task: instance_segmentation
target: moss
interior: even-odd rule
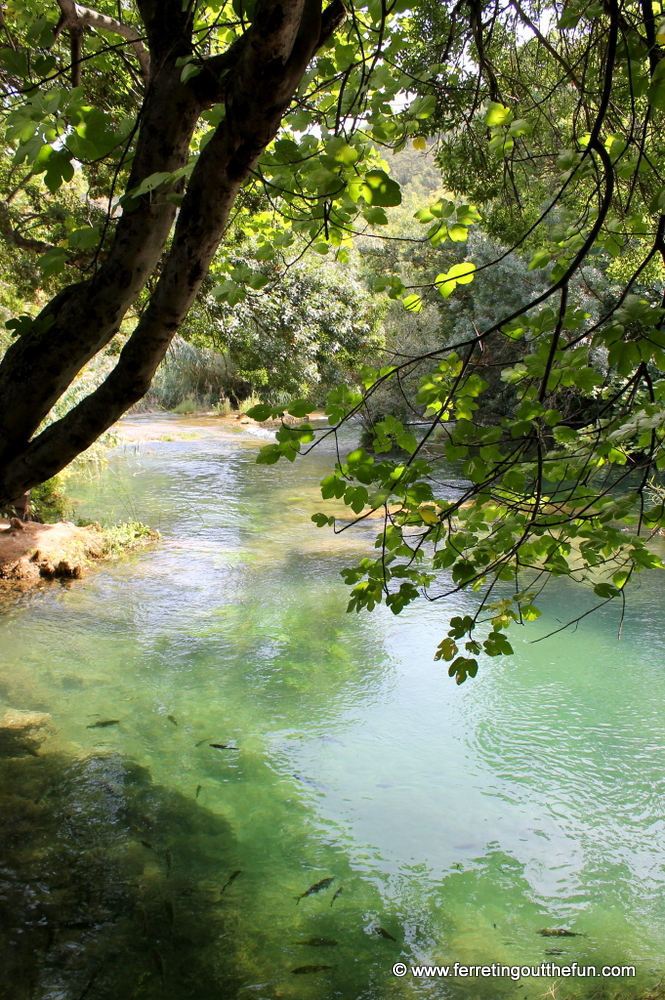
[[[129,551],[140,549],[160,537],[159,532],[139,522],[132,521],[119,524],[101,529],[103,536],[101,557],[117,556]],[[87,526],[96,523],[88,521],[79,522],[79,526]]]

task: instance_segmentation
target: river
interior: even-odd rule
[[[135,518],[161,530],[161,541],[66,586],[50,585],[12,601],[0,610],[0,707],[49,712],[53,721],[43,750],[0,760],[0,881],[2,996],[16,1000],[122,1000],[131,998],[347,1000],[531,998],[633,997],[665,975],[665,636],[661,579],[644,574],[630,601],[620,642],[617,610],[611,606],[548,641],[532,642],[591,604],[567,581],[553,588],[538,623],[513,631],[514,657],[483,661],[477,678],[458,688],[432,656],[453,612],[465,610],[468,599],[408,608],[398,618],[382,607],[371,614],[346,614],[347,591],[338,572],[372,547],[371,532],[318,530],[309,519],[322,506],[316,485],[335,459],[325,447],[293,465],[256,466],[257,436],[211,420],[134,417],[127,428],[152,427],[154,438],[117,447],[101,474],[69,482],[80,516],[108,523]],[[538,965],[543,962],[601,966],[635,964],[638,978],[421,978],[391,973],[396,964]],[[578,936],[543,937],[538,930],[564,927]]]

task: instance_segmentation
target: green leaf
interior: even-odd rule
[[[513,118],[513,112],[508,108],[497,102],[490,102],[485,117],[485,124],[492,127],[509,124]]]
[[[432,94],[417,97],[413,100],[407,109],[407,115],[419,119],[424,119],[431,116],[436,107],[436,96]]]
[[[212,295],[219,301],[227,302],[231,305],[235,305],[244,300],[246,296],[245,288],[240,287],[234,280],[227,279],[213,288]]]
[[[193,78],[199,75],[202,71],[202,67],[193,62],[187,62],[187,64],[183,66],[181,73],[181,82],[186,83]]]
[[[608,583],[599,583],[594,586],[593,590],[596,595],[604,599],[611,599],[620,596],[621,591],[614,586]]]
[[[458,685],[464,683],[468,676],[475,677],[478,669],[478,662],[473,658],[467,658],[459,655],[452,663],[448,670],[449,677],[455,677]]]
[[[313,411],[316,408],[306,399],[299,399],[290,405],[288,412],[291,415],[297,418],[303,418]]]
[[[447,234],[451,241],[456,242],[463,242],[467,240],[468,236],[468,231],[467,227],[457,224],[447,228]]]
[[[543,249],[539,249],[533,254],[528,267],[529,270],[540,269],[548,265],[552,261],[552,256],[549,250]]]
[[[357,202],[362,198],[368,205],[386,207],[401,205],[401,190],[399,184],[388,176],[383,170],[376,169],[370,171],[365,175],[350,182],[348,190],[352,200]]]
[[[53,324],[55,320],[54,316],[50,314],[35,318],[27,314],[23,314],[6,322],[5,327],[12,332],[12,337],[19,337],[29,333],[40,335],[48,330]]]
[[[34,162],[33,169],[36,174],[45,173],[44,181],[49,191],[53,194],[66,182],[70,181],[74,175],[74,168],[71,162],[72,156],[71,152],[65,148],[57,150],[48,144],[42,146]]]
[[[402,298],[402,304],[408,311],[416,313],[421,312],[423,303],[420,296],[416,294],[411,294]]]
[[[469,262],[454,264],[448,272],[437,275],[434,283],[438,288],[443,298],[447,298],[454,291],[458,284],[468,284],[473,280],[476,264]]]
[[[271,444],[261,448],[256,460],[257,464],[275,464],[282,456],[283,452],[279,445],[275,444]]]
[[[272,416],[272,407],[264,403],[259,403],[246,411],[246,415],[255,420],[261,422],[266,420]]]
[[[10,75],[22,78],[28,77],[28,64],[26,51],[20,50],[16,50],[9,48],[2,48],[0,51],[0,64]]]
[[[450,637],[445,637],[438,646],[434,658],[435,660],[439,660],[443,659],[448,662],[452,661],[458,652],[458,647],[454,640]]]
[[[173,177],[172,173],[162,171],[154,173],[145,178],[131,193],[132,198],[137,198],[156,189]]]
[[[89,226],[74,230],[69,233],[67,241],[70,247],[83,250],[92,249],[98,245],[100,237],[100,230],[98,226]]]
[[[311,520],[319,527],[329,526],[334,525],[335,520],[334,516],[327,516],[322,513],[317,513],[311,516]]]
[[[542,615],[541,611],[533,605],[525,605],[520,608],[521,616],[524,621],[533,621]]]
[[[566,8],[563,12],[557,23],[557,27],[563,30],[570,29],[574,29],[580,21],[582,14],[576,7],[571,6]]]
[[[55,57],[50,55],[40,55],[35,58],[33,66],[36,74],[42,78],[50,75],[57,65]]]
[[[650,104],[660,110],[665,110],[665,65],[661,59],[657,64],[647,91],[647,97]]]
[[[389,222],[387,216],[383,208],[374,205],[364,209],[362,214],[366,221],[372,225],[385,225]]]
[[[37,265],[41,269],[44,279],[61,273],[65,270],[66,256],[65,250],[57,247],[51,249],[44,254],[36,261]]]
[[[483,643],[483,647],[486,654],[491,657],[502,655],[512,655],[514,651],[512,646],[503,633],[498,630],[491,631],[487,638]]]

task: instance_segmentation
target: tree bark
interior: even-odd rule
[[[155,171],[173,171],[186,164],[191,136],[202,109],[224,98],[227,114],[196,162],[180,211],[171,247],[149,303],[106,382],[63,417],[32,438],[47,413],[86,362],[108,343],[159,260],[174,220],[175,208],[163,197],[143,198],[139,208],[121,217],[108,257],[90,280],[68,287],[41,312],[55,319],[45,334],[26,333],[8,351],[0,367],[0,500],[18,495],[55,474],[92,443],[147,391],[156,369],[192,303],[221,240],[237,193],[278,129],[313,54],[345,17],[343,0],[334,0],[322,16],[320,0],[265,0],[257,6],[254,22],[230,53],[209,60],[205,72],[184,86],[176,59],[191,50],[190,28],[180,0],[158,4],[145,0],[139,3],[151,49],[152,76],[141,114],[141,127],[128,191]],[[232,63],[234,71],[218,77]],[[172,29],[179,20],[179,34]]]

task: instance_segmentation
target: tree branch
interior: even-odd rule
[[[561,66],[565,71],[577,89],[581,91],[581,85],[574,72],[568,63],[541,32],[538,27],[525,11],[518,0],[511,0],[511,4],[517,12],[522,21],[532,30],[540,43]]]
[[[102,385],[69,412],[15,452],[6,463],[0,491],[19,495],[18,484],[41,482],[80,453],[147,391],[156,369],[191,306],[222,237],[240,187],[256,165],[259,156],[276,133],[309,62],[318,47],[323,32],[319,0],[295,0],[286,7],[281,0],[266,0],[258,10],[233,73],[225,77],[227,114],[198,159],[182,203],[170,251],[148,305],[119,358],[115,368]],[[88,302],[94,301],[89,287],[85,297]]]
[[[79,32],[83,26],[87,26],[111,32],[127,39],[133,47],[140,65],[143,81],[147,85],[150,78],[150,56],[139,33],[132,27],[114,18],[78,4],[70,0],[58,0],[66,24],[73,36],[77,28]],[[76,64],[72,58],[73,67]]]

